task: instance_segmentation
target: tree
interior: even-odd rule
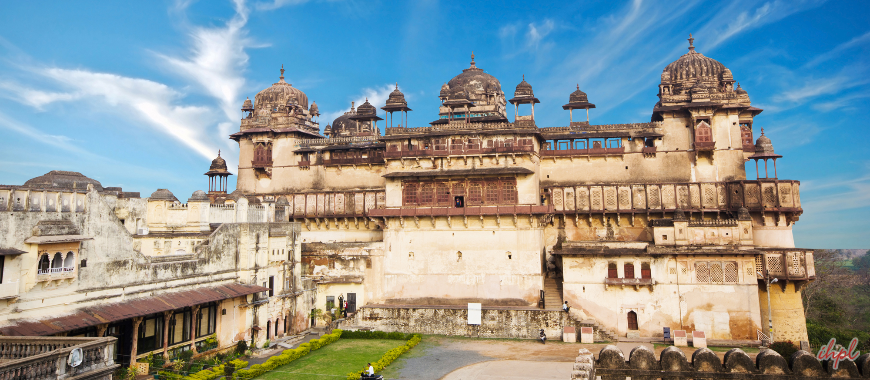
[[[821,320],[826,316],[838,315],[835,305],[839,305],[841,298],[845,296],[843,289],[854,285],[854,273],[843,265],[843,259],[836,250],[820,250],[814,252],[814,260],[816,279],[808,284],[801,292],[804,304],[805,319]]]
[[[856,272],[862,275],[866,275],[870,270],[870,249],[864,255],[857,257],[852,260],[852,264]]]

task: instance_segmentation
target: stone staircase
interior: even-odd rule
[[[579,327],[592,327],[594,330],[595,336],[594,338],[596,342],[604,341],[617,342],[618,340],[618,336],[610,330],[604,328],[596,321],[592,319],[588,319],[586,320],[578,321],[576,322]],[[578,335],[579,338],[579,332]]]
[[[562,296],[562,282],[548,276],[544,280],[544,295],[545,303],[544,307],[549,310],[556,309],[561,309],[563,301]]]

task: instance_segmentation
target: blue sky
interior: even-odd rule
[[[320,106],[322,125],[366,97],[380,107],[396,81],[414,110],[409,116],[410,126],[424,126],[436,118],[440,86],[467,67],[473,50],[477,65],[498,78],[508,96],[524,74],[542,103],[535,108],[539,126],[565,126],[569,116],[561,108],[577,82],[597,107],[591,114],[593,124],[649,121],[662,68],[686,52],[688,33],[693,33],[698,51],[723,63],[748,92],[754,105],[766,110],[754,121],[772,139],[777,152],[785,156],[778,164],[780,178],[801,180],[804,214],[794,228],[797,246],[813,248],[870,248],[870,164],[864,144],[870,108],[870,1],[629,1],[540,2],[338,1],[277,0],[258,2],[181,1],[173,2],[3,2],[0,6],[0,184],[18,184],[54,169],[79,171],[104,183],[148,195],[158,188],[168,188],[184,201],[195,189],[207,189],[206,170],[219,148],[232,168],[237,164],[237,145],[226,136],[238,130],[241,102],[277,81],[281,64],[286,66],[286,78]]]

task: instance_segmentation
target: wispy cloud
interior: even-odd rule
[[[699,35],[705,35],[716,36],[706,48],[711,50],[738,34],[781,20],[793,14],[817,7],[823,4],[827,0],[793,0],[785,1],[775,0],[763,4],[754,9],[737,13],[736,17],[732,17],[730,22],[723,27],[711,23],[699,31]],[[746,8],[747,4],[739,1],[732,1],[725,11],[730,14],[738,9]]]
[[[822,63],[837,57],[849,50],[856,47],[870,42],[870,31],[865,33],[837,46],[833,49],[816,57],[807,63],[804,67],[810,68],[814,67]]]
[[[866,98],[870,98],[870,93],[864,92],[854,93],[848,95],[842,96],[830,101],[818,103],[812,106],[815,109],[824,112],[830,112],[835,110],[839,110],[851,106],[855,100]]]
[[[354,107],[358,107],[367,100],[381,113],[380,107],[384,105],[389,95],[395,88],[395,84],[389,84],[381,86],[368,88],[364,88],[361,93],[348,100],[347,108],[341,109],[334,111],[328,111],[323,114],[321,124],[325,127],[326,124],[331,124],[333,120],[349,111],[352,100]],[[406,99],[408,98],[408,94],[406,94]]]
[[[38,90],[30,88],[19,83],[8,81],[0,81],[0,88],[6,91],[0,92],[0,96],[22,103],[42,111],[46,105],[60,101],[70,101],[78,99],[83,95],[79,93],[54,92]]]
[[[525,25],[517,23],[506,24],[499,28],[498,34],[506,57],[512,57],[522,54],[533,54],[547,51],[553,46],[553,42],[547,42],[546,39],[556,28],[556,23],[550,19],[545,19],[540,22],[532,22]]]

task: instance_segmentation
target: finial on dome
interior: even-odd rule
[[[579,90],[579,82],[576,86],[576,89]]]
[[[762,126],[760,130],[761,130],[761,135],[764,136],[764,129]]]
[[[282,63],[280,71],[281,74],[280,77],[280,81],[284,81],[284,74],[285,70]]]
[[[220,151],[219,149],[218,156],[219,158],[220,156]]]
[[[475,57],[474,53],[472,50],[471,59],[471,67],[476,67],[474,59]]]
[[[395,85],[395,89],[398,90],[398,85],[396,81]]]
[[[689,44],[690,42],[689,51],[694,51],[694,47],[693,44],[694,39],[691,33],[690,34],[690,38],[688,38]]]

